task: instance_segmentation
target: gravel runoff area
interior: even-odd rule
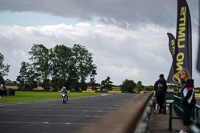
[[[3,133],[47,133],[64,132],[73,133],[79,130],[85,126],[92,124],[96,120],[100,118],[106,117],[106,114],[120,107],[128,102],[139,94],[128,94],[124,93],[126,94],[121,94],[105,95],[94,97],[84,98],[70,99],[67,104],[63,104],[60,100],[52,101],[39,102],[29,103],[18,104],[6,105],[0,105],[0,132]]]

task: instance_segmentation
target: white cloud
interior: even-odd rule
[[[75,1],[69,0],[56,0],[39,0],[29,1],[19,0],[13,4],[13,0],[8,0],[4,1],[0,1],[0,32],[0,51],[4,56],[7,63],[11,65],[11,69],[8,78],[15,80],[18,74],[21,61],[28,61],[28,54],[33,44],[43,44],[48,48],[53,47],[58,44],[64,44],[71,48],[75,44],[80,44],[86,46],[89,51],[93,53],[94,61],[98,68],[97,82],[100,82],[108,76],[110,76],[114,84],[121,84],[126,78],[130,78],[136,82],[140,80],[146,85],[154,83],[160,73],[164,73],[167,78],[168,73],[171,66],[172,58],[168,49],[168,39],[167,32],[169,32],[176,36],[177,1],[145,0],[104,0],[100,1],[82,0]],[[199,74],[196,70],[196,63],[198,30],[198,0],[190,0],[192,1],[187,1],[190,8],[192,23],[193,60],[193,77],[195,80],[197,85],[200,86],[198,82],[200,78]],[[100,22],[104,25],[98,23]]]
[[[145,85],[153,85],[156,80],[157,80],[160,73],[164,73],[167,78],[171,65],[171,57],[170,53],[168,49],[168,38],[166,33],[172,31],[172,29],[168,29],[161,27],[157,25],[149,24],[145,25],[134,30],[126,30],[122,28],[115,26],[111,26],[99,25],[93,26],[88,23],[77,23],[75,26],[63,24],[56,25],[34,26],[23,27],[21,26],[0,26],[1,33],[0,34],[1,45],[0,46],[0,51],[4,56],[6,62],[11,65],[11,69],[8,78],[15,80],[19,72],[20,67],[20,63],[24,61],[28,61],[29,56],[28,53],[33,45],[34,44],[44,44],[48,48],[53,47],[58,44],[64,44],[69,47],[71,47],[75,44],[80,44],[86,46],[89,51],[93,53],[93,58],[94,62],[97,66],[97,74],[96,79],[99,83],[103,80],[109,75],[114,84],[119,85],[126,79],[130,79],[136,82],[141,81]]]

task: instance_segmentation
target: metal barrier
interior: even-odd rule
[[[192,120],[191,121],[192,123],[189,128],[190,132],[191,133],[199,133],[200,131],[200,117],[199,119],[200,106],[196,104],[195,103],[195,108],[193,109],[192,116]]]
[[[180,119],[182,118],[183,111],[182,107],[181,98],[177,96],[174,95],[174,104],[173,102],[174,106],[174,110]]]
[[[175,119],[182,119],[182,112],[181,101],[180,97],[176,96],[177,95],[171,94],[169,95],[168,93],[165,99],[165,101],[171,99],[169,100],[173,100],[173,102],[168,103],[169,105],[169,131],[172,131],[172,120]],[[174,110],[178,116],[173,116],[173,108]],[[166,109],[165,107],[165,111],[166,113]],[[167,103],[166,101],[165,103]]]
[[[164,114],[166,114],[166,108],[168,107],[169,109],[169,105],[171,102],[166,101],[169,100],[174,101],[174,94],[172,93],[168,94],[166,94],[164,102],[165,106],[164,107]]]
[[[152,95],[153,97],[153,92],[148,92],[150,93],[145,93],[136,97],[131,101],[130,102],[119,109],[110,113],[106,117],[101,119],[90,126],[84,128],[79,132],[82,133],[134,133],[132,132],[141,133],[146,133],[150,132],[151,120],[151,118],[153,110],[153,100]]]
[[[182,119],[183,109],[182,110],[181,98],[175,95],[174,96],[174,102],[170,103],[169,112],[170,117],[169,118],[169,129],[171,132],[172,128],[172,119]],[[195,120],[197,120],[199,118],[200,106],[196,104],[195,105],[192,111],[190,119],[192,124],[193,122],[194,124]],[[191,132],[195,131],[193,132],[196,133],[197,129],[193,123],[190,128],[190,130],[194,130],[192,131]],[[172,113],[172,109],[174,108],[175,113],[176,111],[177,116],[173,116]],[[200,129],[199,130],[200,132]]]
[[[182,114],[183,112],[181,102],[181,98],[177,96],[174,96],[174,101],[176,104],[175,108],[174,109],[178,116],[179,115],[181,118],[182,116],[181,112]],[[199,118],[199,116],[200,106],[196,104],[195,105],[192,111],[191,118],[191,122],[195,121],[194,120]]]

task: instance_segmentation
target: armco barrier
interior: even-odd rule
[[[0,90],[0,96],[11,95],[15,95],[15,90],[11,89],[6,89],[4,90]]]
[[[82,93],[95,93],[95,91],[82,91]]]
[[[123,92],[120,91],[108,91],[109,94],[119,94]]]
[[[0,90],[0,95],[2,96],[7,95],[7,90]]]
[[[117,110],[109,113],[106,117],[101,119],[90,126],[84,128],[78,133],[126,133],[141,132],[139,133],[147,132],[149,126],[151,125],[149,121],[151,121],[151,116],[153,109],[153,104],[151,100],[152,96],[153,96],[153,92],[148,92],[150,93],[145,93],[138,96],[128,103]],[[148,106],[151,105],[151,107]],[[137,132],[136,130],[137,127]]]

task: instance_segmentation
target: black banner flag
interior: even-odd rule
[[[200,0],[199,2],[199,46],[197,58],[197,69],[200,73]]]
[[[178,83],[179,78],[178,77],[177,72],[183,68],[184,68],[188,69],[192,77],[192,40],[191,35],[192,37],[191,28],[191,20],[189,8],[187,3],[186,0],[177,0],[178,4],[177,13],[177,23],[176,40],[174,37],[175,43],[174,49],[173,47],[172,47],[175,52],[172,55],[173,60],[172,67],[174,68],[171,68],[170,73],[167,80],[170,84],[170,82]],[[168,35],[170,40],[170,36],[173,36],[169,34]],[[171,50],[170,48],[170,52],[172,53]],[[170,41],[169,43],[171,43]]]
[[[188,69],[192,77],[192,40],[191,35],[192,37],[191,28],[191,20],[189,8],[187,3],[186,0],[178,0],[178,6],[177,23],[177,31],[176,35],[177,45],[176,65],[176,71],[178,71],[184,68]]]
[[[174,36],[170,33],[167,33],[167,34],[169,38],[169,50],[172,56],[172,63],[169,75],[168,74],[167,82],[170,83],[174,83],[175,81],[178,82],[173,78],[176,73],[176,61],[177,49],[176,40]]]
[[[200,72],[200,35],[199,35],[199,49],[198,49],[198,57],[197,57],[197,69]],[[199,33],[200,34],[200,33]]]

